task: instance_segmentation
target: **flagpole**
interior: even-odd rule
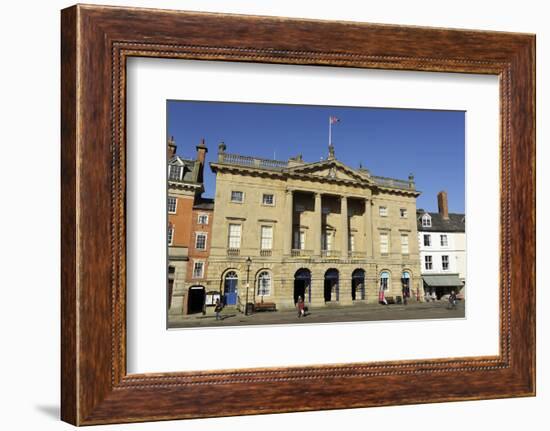
[[[331,139],[331,129],[332,123],[330,115],[329,118],[329,147],[332,144]]]

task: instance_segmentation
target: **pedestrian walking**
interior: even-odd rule
[[[215,311],[216,320],[223,320],[220,314],[221,310],[222,312],[223,307],[220,301],[220,299],[216,299],[215,307],[214,311]]]
[[[449,309],[455,309],[457,305],[457,296],[454,290],[452,290],[450,295],[449,296]]]
[[[305,315],[305,305],[303,300],[301,296],[299,296],[298,299],[296,306],[298,311],[298,318],[304,317]]]
[[[410,296],[410,288],[407,286],[409,285],[404,285],[402,289],[402,293],[404,305],[407,305],[408,303],[408,299]]]
[[[384,305],[388,305],[388,303],[385,297],[385,293],[383,288],[381,287],[379,291],[379,303]]]

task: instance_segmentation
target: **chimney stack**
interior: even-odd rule
[[[175,137],[171,136],[168,141],[167,146],[168,156],[168,160],[169,160],[175,155],[177,148],[177,144],[176,146],[174,138]]]
[[[445,220],[449,220],[448,204],[447,193],[446,191],[440,191],[437,196],[438,200],[438,205],[439,213],[442,217]]]
[[[206,139],[202,138],[200,144],[196,146],[197,154],[197,161],[198,161],[202,164],[204,164],[207,151],[208,151],[206,146],[205,145],[205,140]]]
[[[199,182],[203,182],[203,177],[204,167],[206,156],[206,152],[207,154],[208,150],[205,144],[205,140],[206,139],[202,138],[200,144],[196,146],[197,154],[196,159],[199,163],[199,169],[198,180]]]

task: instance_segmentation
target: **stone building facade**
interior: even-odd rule
[[[300,156],[284,161],[263,159],[227,153],[224,143],[219,145],[217,161],[209,165],[217,177],[208,276],[209,285],[219,290],[228,305],[242,305],[246,302],[274,302],[278,309],[293,308],[299,295],[312,307],[378,302],[379,290],[383,290],[387,298],[401,299],[403,285],[407,285],[416,299],[421,285],[416,217],[416,199],[418,195],[412,175],[406,180],[373,176],[366,168],[354,169],[337,160],[331,145],[328,158],[319,162],[307,163]]]

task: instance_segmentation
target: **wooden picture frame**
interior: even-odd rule
[[[61,420],[77,425],[223,416],[527,396],[535,395],[535,35],[383,25],[203,13],[77,5],[62,11],[61,43],[62,171],[62,233]],[[125,274],[125,63],[130,56],[306,65],[325,65],[360,68],[493,74],[500,77],[501,194],[500,201],[500,354],[492,357],[468,357],[312,366],[128,375],[126,371]],[[307,382],[307,397],[300,383]]]

